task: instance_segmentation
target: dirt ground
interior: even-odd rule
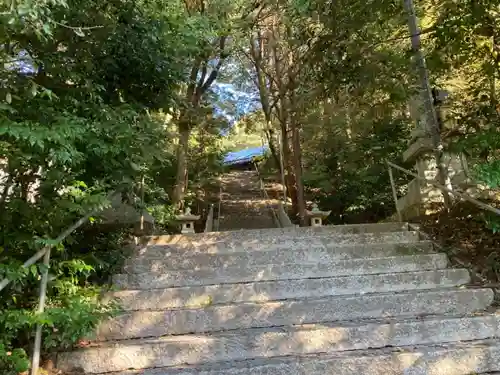
[[[445,212],[441,207],[432,207],[436,209],[441,208],[440,212],[424,216],[412,221],[421,225],[421,229],[439,243],[451,257],[455,257],[465,264],[470,265],[472,269],[492,283],[495,284],[500,282],[500,233],[495,233],[487,227],[485,221],[489,216],[485,211],[468,202],[461,202],[454,205],[449,212]],[[490,205],[499,205],[494,202],[488,202]]]

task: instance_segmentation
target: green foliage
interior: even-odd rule
[[[294,0],[252,3],[225,0],[195,1],[131,1],[34,0],[0,3],[0,225],[0,276],[13,279],[11,286],[0,294],[0,371],[13,374],[26,369],[34,325],[44,324],[44,350],[68,348],[92,332],[99,319],[114,314],[116,306],[99,302],[97,296],[126,256],[127,229],[106,230],[97,216],[61,243],[53,241],[62,231],[92,209],[104,206],[109,191],[125,192],[135,207],[148,209],[162,230],[170,231],[174,214],[170,196],[177,172],[176,141],[181,113],[189,129],[187,202],[196,201],[199,190],[224,169],[221,162],[225,151],[260,145],[262,131],[275,144],[279,133],[296,129],[301,141],[301,151],[290,148],[290,156],[302,154],[303,176],[308,197],[319,201],[323,208],[332,210],[331,222],[377,221],[393,213],[392,196],[384,159],[398,161],[406,147],[412,123],[405,106],[413,93],[414,77],[410,72],[406,20],[401,2],[375,1]],[[497,79],[500,75],[498,13],[493,2],[478,1],[458,6],[456,0],[424,1],[418,11],[431,31],[423,37],[432,81],[456,88],[445,118],[451,125],[442,130],[448,149],[466,153],[477,180],[493,188],[500,186],[500,147]],[[240,115],[237,100],[218,94],[209,78],[214,70],[224,80],[250,92],[248,97],[269,96],[267,118],[258,110],[241,117],[233,127],[216,112]],[[53,245],[47,311],[36,316],[38,282],[44,267],[38,264],[25,269],[20,265],[44,245]],[[256,39],[260,34],[263,49],[259,62],[249,59],[248,39]],[[396,182],[403,192],[407,177],[395,173]],[[279,161],[275,149],[265,165]],[[256,92],[253,80],[262,85],[264,93]],[[492,230],[498,231],[498,224],[488,218]],[[137,204],[137,197],[144,193],[144,202]],[[260,64],[261,78],[254,69]]]
[[[254,68],[260,64],[265,88],[270,98],[272,128],[290,132],[293,119],[301,125],[303,174],[309,198],[319,199],[324,209],[332,209],[332,221],[350,220],[361,221],[384,219],[395,210],[384,160],[398,161],[406,148],[414,121],[409,117],[408,102],[416,92],[416,74],[410,61],[407,16],[402,2],[372,1],[291,0],[267,4],[263,12],[274,17],[273,27],[264,22],[255,26],[252,37],[263,42],[258,46],[260,54],[249,59]],[[500,76],[500,37],[498,2],[478,1],[465,4],[453,0],[425,1],[416,2],[418,16],[421,20],[423,51],[427,59],[431,84],[450,91],[450,97],[444,104],[442,136],[448,151],[460,152],[466,155],[476,180],[493,188],[498,188],[500,159],[498,80]],[[409,179],[395,172],[396,184],[403,194]],[[278,47],[273,51],[269,35],[276,39]],[[259,81],[256,72],[246,80]],[[284,93],[278,93],[280,81],[285,87]],[[353,218],[355,212],[367,214]],[[277,60],[281,65],[280,72],[276,70]],[[281,60],[274,57],[281,54]]]
[[[498,216],[491,214],[488,213],[485,218],[486,227],[491,230],[493,234],[500,233],[500,219]]]
[[[255,111],[247,114],[238,121],[234,123],[226,137],[224,138],[223,145],[227,151],[239,151],[248,148],[261,147],[263,141],[265,125],[265,120],[263,117],[262,111]]]
[[[486,185],[491,189],[496,189],[500,187],[500,160],[495,160],[490,162],[477,165],[475,169],[475,173],[478,181],[482,182]]]
[[[17,375],[28,370],[30,365],[30,361],[28,356],[25,350],[20,348],[15,349],[9,352],[5,347],[3,343],[0,343],[0,369],[2,369],[6,375]]]
[[[489,162],[485,162],[477,164],[474,169],[474,174],[477,181],[481,183],[486,185],[488,189],[496,191],[500,188],[500,160],[496,159]],[[500,217],[489,212],[485,214],[485,223],[487,227],[495,234],[500,232]]]
[[[451,93],[451,97],[446,106],[445,120],[446,128],[444,132],[449,149],[466,155],[473,179],[491,189],[497,189],[500,185],[500,153],[500,137],[498,131],[500,123],[498,79],[500,75],[500,30],[499,26],[500,17],[497,1],[482,1],[461,3],[451,0],[441,0],[439,6],[429,8],[433,21],[433,32],[426,44],[429,54],[429,65],[439,76],[439,80]],[[499,220],[488,216],[486,223],[494,232],[498,231]]]
[[[64,248],[59,247],[52,251],[52,265],[49,270],[46,311],[42,314],[36,314],[33,308],[37,306],[40,277],[44,268],[42,264],[36,264],[26,269],[21,267],[20,261],[12,260],[13,256],[0,255],[1,266],[0,271],[0,279],[6,276],[13,280],[10,286],[1,292],[0,315],[0,331],[3,335],[0,339],[0,346],[4,350],[0,354],[1,369],[5,371],[16,371],[17,366],[23,363],[23,352],[31,347],[34,336],[34,329],[38,323],[43,325],[43,348],[45,352],[52,350],[69,349],[81,338],[91,336],[100,320],[114,315],[119,310],[114,302],[104,303],[100,301],[101,288],[91,285],[96,282],[106,282],[110,274],[117,271],[127,254],[124,250],[125,232],[102,233],[91,227],[84,230],[80,230],[68,239]]]
[[[170,206],[162,205],[155,205],[153,206],[147,207],[148,212],[155,218],[155,223],[164,228],[174,224],[176,215],[174,207]]]
[[[335,224],[345,223],[379,221],[390,215],[394,209],[394,204],[385,159],[401,164],[399,160],[407,145],[406,140],[408,136],[408,126],[401,120],[384,119],[373,124],[373,130],[368,132],[361,132],[349,138],[340,137],[334,134],[329,138],[322,139],[320,145],[316,144],[316,148],[310,149],[306,148],[304,157],[310,166],[304,176],[306,187],[312,199],[318,201],[321,206],[333,211],[328,221]],[[395,172],[396,186],[404,186],[408,181],[408,177]]]
[[[104,206],[111,191],[122,192],[130,197],[140,195],[139,180],[145,179],[145,206],[162,207],[156,216],[161,225],[168,220],[169,195],[176,166],[171,124],[181,107],[182,91],[189,81],[186,63],[198,58],[206,43],[199,43],[201,39],[209,41],[224,28],[215,11],[208,20],[187,14],[181,2],[129,1],[36,0],[0,3],[0,81],[0,233],[0,279],[7,277],[13,281],[0,295],[0,373],[14,374],[26,370],[36,323],[43,324],[43,352],[71,348],[80,338],[91,335],[100,319],[113,315],[118,310],[113,303],[102,303],[98,298],[113,273],[117,273],[127,255],[128,228],[111,228],[100,221],[98,214],[59,244],[53,239],[87,213]],[[228,124],[214,119],[213,110],[208,101],[203,110],[195,114],[200,123],[200,132],[194,135],[193,157],[197,163],[188,176],[195,182],[209,178],[218,170],[222,153],[218,146],[219,130]],[[39,281],[44,268],[40,263],[25,269],[20,265],[47,244],[53,246],[45,313],[36,315]]]
[[[101,304],[97,301],[98,289],[87,288],[79,290],[75,293],[66,295],[64,299],[49,301],[45,312],[40,315],[26,309],[16,309],[3,310],[0,320],[0,326],[5,335],[2,339],[2,343],[5,347],[13,342],[19,342],[23,336],[33,338],[31,331],[38,324],[42,324],[44,328],[43,335],[43,345],[45,350],[56,349],[70,349],[81,338],[92,334],[98,322],[102,319],[114,316],[117,310],[114,304]]]

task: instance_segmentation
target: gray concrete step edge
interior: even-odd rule
[[[164,243],[159,240],[154,243],[150,242],[146,245],[139,246],[142,253],[161,247],[171,251],[187,251],[195,253],[199,252],[214,253],[226,253],[237,252],[247,250],[262,251],[266,251],[271,248],[275,249],[284,248],[301,248],[311,246],[324,246],[335,247],[353,244],[381,244],[391,242],[399,242],[414,243],[419,241],[419,234],[415,231],[404,231],[400,232],[373,233],[328,235],[318,235],[297,238],[284,236],[266,237],[251,237],[242,239],[214,241],[210,242],[193,240],[188,242]]]
[[[155,311],[140,311],[128,312],[100,324],[96,335],[98,341],[153,337],[171,335],[266,327],[363,319],[373,319],[385,317],[407,317],[449,314],[458,315],[467,314],[486,309],[493,302],[494,294],[492,289],[437,289],[432,290],[350,296],[328,297],[316,299],[304,299],[254,303],[245,303],[208,306],[204,308]]]
[[[145,289],[235,283],[262,281],[345,276],[354,275],[408,272],[447,268],[448,260],[446,254],[423,254],[392,257],[344,259],[329,263],[267,265],[243,267],[235,266],[224,268],[219,267],[203,269],[153,272],[134,274],[120,274],[112,276],[114,285],[121,289]]]
[[[295,235],[299,237],[314,236],[322,233],[341,234],[378,233],[405,231],[409,230],[408,223],[402,223],[392,222],[390,223],[354,224],[348,225],[327,225],[320,227],[298,227],[276,228],[252,229],[232,231],[201,233],[192,234],[188,235],[184,234],[172,235],[148,236],[142,239],[143,245],[163,244],[198,241],[208,242],[234,240],[271,237],[291,236]]]
[[[297,263],[327,262],[339,259],[383,257],[401,255],[409,255],[423,253],[429,253],[433,251],[433,243],[429,241],[422,241],[415,243],[391,243],[364,245],[326,246],[314,246],[310,244],[301,248],[287,248],[269,249],[262,251],[237,251],[229,253],[214,253],[178,251],[161,247],[153,249],[149,248],[145,251],[140,252],[126,260],[124,268],[125,272],[136,273],[153,272],[164,270],[193,269],[197,267],[226,267],[236,265],[248,266],[270,264]]]
[[[142,290],[129,290],[107,293],[105,300],[115,299],[124,310],[154,310],[184,307],[202,307],[210,305],[243,302],[261,302],[294,298],[318,298],[326,296],[354,295],[370,293],[392,292],[450,287],[463,285],[470,283],[470,275],[467,269],[444,269],[439,270],[368,275],[361,275],[307,279],[285,280],[203,286]]]
[[[465,375],[480,374],[500,371],[500,340],[479,340],[460,344],[455,344],[413,347],[402,347],[397,350],[381,349],[361,351],[355,351],[338,355],[334,354],[322,354],[306,356],[295,356],[283,358],[224,363],[213,365],[195,367],[161,368],[133,371],[120,371],[113,375],[259,375],[406,375]]]
[[[500,315],[486,315],[463,317],[439,317],[430,319],[398,321],[385,323],[360,323],[348,325],[328,325],[271,330],[257,329],[207,335],[193,335],[175,336],[152,340],[138,340],[113,343],[105,343],[101,346],[73,352],[61,353],[58,357],[58,369],[70,371],[73,366],[82,368],[88,373],[99,373],[132,369],[140,369],[238,361],[313,354],[317,353],[326,354],[344,351],[361,350],[391,347],[426,345],[498,338],[500,333]]]

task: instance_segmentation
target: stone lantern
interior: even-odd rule
[[[193,215],[191,214],[191,210],[188,206],[185,210],[184,214],[178,215],[176,218],[177,221],[181,222],[181,233],[185,234],[194,233],[195,233],[194,226],[195,221],[199,220],[201,216]]]
[[[307,211],[307,215],[310,219],[311,226],[315,227],[319,227],[322,226],[322,220],[327,218],[330,215],[331,211],[320,211],[317,204],[315,203],[314,203],[311,211]]]

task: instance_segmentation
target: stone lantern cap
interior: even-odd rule
[[[187,206],[184,213],[176,216],[176,220],[190,222],[199,220],[201,216],[199,215],[192,215],[191,213],[191,209],[188,207]]]
[[[312,206],[312,211],[306,210],[307,216],[313,218],[318,217],[323,219],[329,216],[331,212],[331,210],[329,211],[323,211],[319,210],[318,206],[315,202]]]

